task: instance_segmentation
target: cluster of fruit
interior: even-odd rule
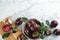
[[[60,30],[59,29],[55,29],[53,32],[50,30],[56,27],[57,27],[58,23],[56,20],[52,20],[50,23],[47,19],[44,24],[44,22],[37,21],[39,20],[33,18],[33,19],[28,20],[28,18],[24,17],[19,17],[21,18],[17,18],[15,22],[15,25],[18,26],[22,24],[24,22],[25,22],[24,31],[25,36],[27,36],[32,39],[34,39],[39,38],[44,39],[45,34],[47,36],[48,36],[52,34],[52,33],[56,35],[60,35]],[[2,31],[8,32],[9,31],[13,33],[16,33],[17,29],[18,28],[11,27],[11,21],[10,23],[8,22],[4,24],[6,24],[7,25],[4,25],[2,29],[4,30]],[[20,35],[18,38],[18,40],[26,40],[20,37],[24,35]],[[5,35],[4,33],[3,38],[5,38],[4,34]],[[7,24],[7,23],[8,23],[9,24]],[[45,24],[46,24],[46,25],[45,26]],[[9,33],[8,34],[9,36]]]
[[[52,34],[52,33],[56,35],[60,35],[60,30],[59,29],[55,29],[53,32],[50,30],[54,28],[57,27],[58,23],[56,20],[52,20],[50,23],[47,19],[45,22],[47,25],[48,26],[44,26],[44,22],[41,22],[36,19],[32,19],[28,20],[27,18],[24,18],[25,21],[23,22],[27,22],[25,24],[24,31],[25,35],[32,39],[35,39],[40,37],[42,40],[44,37],[44,35],[48,36]],[[18,25],[22,24],[23,20],[22,22],[22,18],[17,18],[16,23],[15,21],[16,25]]]

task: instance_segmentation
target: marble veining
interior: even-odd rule
[[[40,20],[49,19],[50,20],[50,19],[57,19],[60,22],[60,0],[0,0],[0,20],[2,20],[4,18],[8,16],[11,16],[12,18],[16,18],[21,16],[25,16],[29,18],[33,17],[32,18],[36,18]],[[55,39],[52,35],[50,39],[50,36],[45,38],[44,40],[48,39],[47,40],[59,40],[60,39],[60,37],[56,37]],[[59,26],[60,26],[60,23],[59,24],[58,26],[60,28]],[[53,38],[53,39],[52,39]]]

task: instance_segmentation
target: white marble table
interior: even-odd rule
[[[4,19],[5,17],[10,16],[13,18],[16,18],[21,16],[25,16],[29,18],[36,18],[40,20],[41,19],[49,19],[47,20],[53,19],[57,19],[60,23],[60,0],[0,0],[0,20]],[[56,40],[60,40],[60,37],[55,37],[57,38],[52,37],[48,37],[47,39],[45,37],[45,40]],[[60,28],[60,24],[59,22],[58,28]],[[1,38],[0,40],[2,40]],[[52,39],[53,38],[55,39]]]

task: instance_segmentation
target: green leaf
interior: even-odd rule
[[[44,27],[41,27],[41,31],[44,32]]]
[[[28,19],[26,17],[22,17],[23,22],[26,22]]]
[[[47,25],[46,27],[45,25],[45,32],[48,28]]]
[[[2,35],[3,40],[4,39],[7,38],[10,34],[11,33],[6,33]]]
[[[46,20],[46,23],[49,27],[49,22],[50,21]]]
[[[46,25],[44,28],[44,30],[45,32],[48,28]]]
[[[41,39],[44,39],[44,35],[42,33],[40,36]]]
[[[40,25],[41,32],[44,32],[44,22],[41,22],[41,27]]]
[[[42,32],[44,32],[48,29],[47,26],[42,27],[40,28]]]
[[[41,22],[41,27],[44,27],[44,22]]]

